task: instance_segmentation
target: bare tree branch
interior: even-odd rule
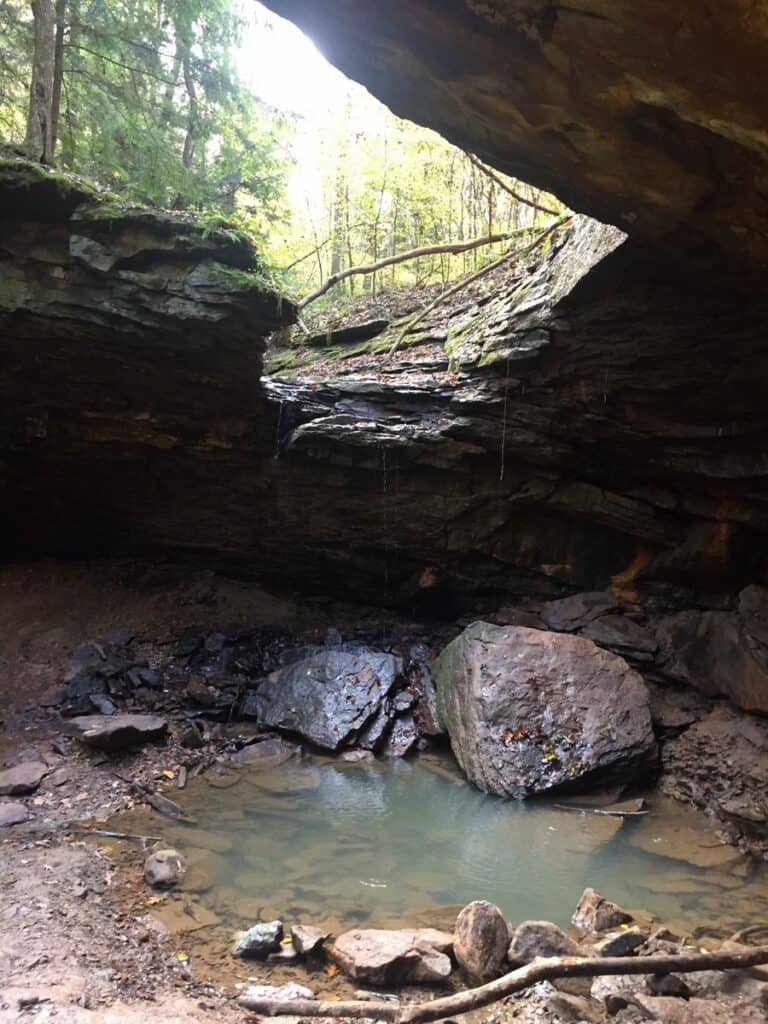
[[[289,1000],[241,997],[240,1003],[251,1011],[268,1016],[296,1015],[300,1017],[369,1018],[401,1024],[425,1024],[479,1009],[530,987],[538,982],[570,977],[686,973],[701,971],[744,969],[768,963],[768,945],[742,953],[715,953],[629,957],[584,958],[580,957],[538,959],[487,984],[431,1001],[407,1005],[388,1002]]]
[[[467,159],[487,176],[498,186],[517,201],[521,203],[529,206],[541,212],[554,216],[560,215],[560,211],[531,199],[526,198],[520,193],[515,190],[502,179],[492,168],[487,165],[472,153],[466,153]]]
[[[348,268],[331,275],[321,286],[298,302],[298,308],[302,309],[320,297],[341,281],[355,275],[370,274],[392,265],[430,255],[445,254],[457,254],[480,247],[508,240],[521,232],[494,234],[461,242],[439,244],[422,247],[384,258],[372,263]]]

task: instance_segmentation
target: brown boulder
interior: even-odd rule
[[[574,926],[585,932],[600,932],[610,930],[632,921],[632,916],[610,900],[603,897],[592,888],[586,888],[571,919]]]
[[[456,960],[472,980],[482,982],[490,980],[499,974],[506,955],[509,942],[509,930],[506,921],[498,907],[488,901],[474,901],[463,908],[457,917],[454,934],[453,947]]]
[[[0,771],[0,795],[4,796],[23,795],[35,792],[43,778],[50,771],[49,767],[41,762],[33,761],[28,761],[16,765],[10,768]]]
[[[553,923],[546,921],[524,921],[516,928],[508,952],[509,963],[521,965],[528,963],[538,957],[575,956],[584,955],[578,945]]]

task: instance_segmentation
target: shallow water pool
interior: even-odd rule
[[[170,822],[138,809],[122,816],[116,828],[157,834],[183,852],[192,866],[181,899],[205,927],[220,925],[229,931],[265,918],[326,924],[334,931],[353,926],[393,926],[407,923],[451,926],[458,905],[480,898],[496,902],[511,920],[548,919],[565,926],[583,889],[589,885],[626,907],[647,909],[669,924],[689,931],[706,924],[709,929],[730,931],[768,919],[768,866],[753,864],[718,842],[712,824],[699,813],[653,793],[648,798],[648,815],[623,819],[560,809],[551,801],[509,802],[483,795],[465,782],[449,755],[431,754],[407,761],[347,763],[328,758],[306,758],[263,771],[230,772],[198,779],[177,796],[195,824]]]

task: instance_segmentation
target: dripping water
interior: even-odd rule
[[[503,482],[505,469],[505,449],[506,441],[507,419],[509,389],[510,377],[510,359],[506,360],[506,372],[504,390],[502,425],[500,456],[500,469],[499,480]]]
[[[275,442],[274,460],[278,460],[280,453],[280,445],[281,425],[283,412],[284,400],[280,400],[277,419]]]

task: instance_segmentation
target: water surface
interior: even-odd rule
[[[628,908],[645,908],[669,924],[690,931],[702,925],[725,932],[768,919],[768,866],[752,864],[718,842],[712,823],[697,812],[653,793],[648,816],[624,820],[558,809],[552,801],[508,802],[481,794],[463,780],[450,756],[429,754],[415,760],[353,764],[318,757],[292,761],[268,771],[245,771],[198,779],[176,797],[195,820],[194,826],[166,821],[138,810],[122,816],[118,826],[128,831],[155,832],[185,853],[192,867],[185,889],[208,927],[217,923],[230,932],[261,919],[326,923],[333,931],[358,925],[379,926],[426,923],[449,926],[459,904],[486,898],[499,905],[511,921],[546,918],[565,926],[582,891],[588,884]]]

